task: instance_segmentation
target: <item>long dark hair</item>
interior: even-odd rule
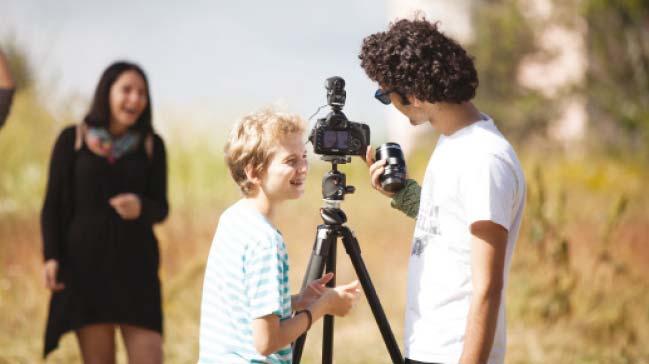
[[[110,125],[111,110],[110,109],[110,89],[120,75],[127,71],[135,71],[141,76],[145,83],[147,99],[147,103],[145,108],[132,128],[141,132],[146,133],[153,131],[152,122],[151,98],[149,86],[147,78],[141,67],[133,63],[122,61],[117,61],[109,66],[103,73],[96,88],[90,110],[85,117],[84,121],[88,126],[101,127],[108,129]]]

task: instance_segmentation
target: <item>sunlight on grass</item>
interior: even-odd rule
[[[649,316],[648,249],[649,233],[648,199],[642,191],[649,174],[641,163],[595,155],[570,159],[560,154],[539,156],[528,150],[521,153],[529,186],[527,210],[514,258],[507,299],[509,324],[508,363],[649,363]],[[0,336],[0,363],[32,363],[40,361],[48,295],[41,281],[41,247],[38,220],[51,144],[64,123],[40,107],[33,93],[18,93],[12,117],[0,134],[0,310],[3,314]],[[240,196],[225,167],[219,142],[206,135],[178,136],[182,131],[173,130],[164,136],[168,149],[171,213],[169,219],[156,229],[160,239],[165,318],[165,358],[168,363],[195,363],[197,359],[199,310],[203,271],[209,247],[219,214]],[[403,332],[406,274],[410,240],[414,222],[389,207],[389,201],[369,189],[366,167],[358,160],[342,168],[358,192],[347,197],[343,207],[360,242],[364,258],[399,343]],[[299,288],[310,254],[321,207],[320,180],[328,165],[316,159],[312,160],[305,198],[289,203],[280,213],[279,226],[287,241],[291,258],[291,285]],[[387,362],[389,358],[365,300],[348,318],[336,320],[334,355],[339,363],[368,363]],[[47,363],[80,362],[74,335],[66,335]],[[319,362],[321,332],[317,324],[309,335],[303,363]],[[410,175],[421,180],[430,148],[416,153],[409,160]],[[338,274],[339,283],[355,279],[352,267],[340,246]],[[120,343],[119,358],[125,363],[124,349]]]

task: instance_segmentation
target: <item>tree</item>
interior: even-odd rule
[[[589,67],[586,87],[589,97],[592,122],[598,127],[599,135],[608,145],[620,147],[621,140],[634,151],[642,152],[646,156],[649,150],[649,2],[642,0],[592,0],[584,2],[584,11],[588,24]],[[617,133],[610,133],[611,129]]]
[[[468,51],[474,56],[480,80],[476,102],[493,116],[508,136],[517,141],[536,135],[545,135],[548,124],[554,117],[554,108],[550,107],[551,101],[539,92],[528,89],[518,83],[517,76],[519,67],[525,56],[540,52],[535,43],[535,31],[521,11],[519,2],[515,0],[491,0],[482,2],[474,9],[475,38]]]

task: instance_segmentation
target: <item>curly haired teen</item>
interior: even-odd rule
[[[518,236],[526,192],[525,180],[516,154],[490,117],[482,112],[471,102],[478,86],[478,78],[472,59],[460,45],[439,31],[437,25],[422,18],[411,20],[400,20],[390,25],[388,31],[375,33],[365,38],[360,55],[361,65],[369,77],[378,83],[376,98],[384,104],[391,104],[407,117],[413,126],[429,125],[441,133],[428,165],[421,188],[414,180],[408,180],[406,188],[395,194],[382,190],[378,179],[384,168],[384,161],[373,162],[371,147],[366,151],[372,186],[381,193],[392,198],[392,206],[415,218],[416,222],[409,265],[405,336],[406,363],[503,363],[506,349],[505,292],[512,253]]]

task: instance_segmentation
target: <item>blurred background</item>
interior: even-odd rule
[[[513,260],[507,296],[508,334],[507,363],[649,363],[649,198],[646,193],[649,156],[649,2],[642,0],[367,0],[315,2],[286,1],[268,2],[195,1],[185,4],[168,1],[0,0],[0,47],[7,56],[18,87],[11,113],[0,137],[0,363],[41,363],[42,343],[49,293],[43,286],[39,219],[51,148],[62,127],[81,121],[101,72],[112,61],[125,58],[139,63],[148,73],[154,110],[154,126],[168,144],[170,217],[156,229],[160,242],[165,318],[164,357],[169,364],[197,362],[199,311],[204,265],[220,212],[240,197],[223,162],[222,146],[228,129],[237,118],[268,104],[308,117],[326,102],[323,80],[335,74],[347,79],[347,117],[371,125],[373,145],[396,140],[408,150],[409,175],[420,181],[437,137],[428,127],[411,128],[405,119],[372,99],[376,86],[366,78],[357,58],[363,37],[383,29],[396,18],[412,16],[417,9],[466,46],[475,59],[480,79],[476,105],[491,116],[518,151],[525,170],[529,191],[523,227]],[[389,200],[371,191],[365,166],[359,159],[343,168],[358,193],[348,196],[343,207],[360,242],[367,266],[400,344],[403,330],[406,276],[413,222],[389,206]],[[329,166],[313,156],[305,198],[290,203],[281,211],[279,226],[287,240],[292,267],[291,285],[299,288],[319,222],[320,180]],[[334,351],[338,363],[380,363],[390,361],[365,301],[349,318],[337,320]],[[46,363],[80,363],[74,336],[68,333]],[[303,363],[319,363],[320,336],[316,327],[307,341]],[[354,279],[353,270],[341,248],[338,271],[341,282]],[[120,342],[118,362],[127,362]]]

